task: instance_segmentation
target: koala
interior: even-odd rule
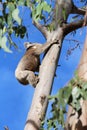
[[[22,84],[25,85],[29,84],[33,86],[33,87],[37,87],[36,86],[39,80],[38,76],[34,73],[39,71],[40,61],[40,54],[44,52],[50,47],[52,47],[50,46],[56,42],[48,42],[44,44],[35,43],[31,44],[29,43],[25,43],[26,51],[24,55],[20,61],[15,71],[15,76],[18,81]]]

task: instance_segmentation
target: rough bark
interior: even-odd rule
[[[65,130],[87,130],[87,101],[82,101],[84,100],[81,101],[82,113],[79,119],[78,120],[78,115],[77,114],[73,109],[71,106],[69,108],[67,118],[66,126]],[[80,78],[84,81],[87,81],[87,36],[86,34],[86,38],[83,50],[81,60],[80,58],[80,63],[78,69],[78,74]]]

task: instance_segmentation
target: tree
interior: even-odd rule
[[[31,130],[29,129],[36,130],[40,129],[41,123],[44,118],[46,112],[48,101],[48,97],[51,91],[52,87],[53,80],[55,75],[55,73],[59,58],[62,46],[63,39],[64,39],[66,35],[73,31],[77,30],[78,28],[83,27],[83,23],[85,26],[87,23],[87,21],[82,17],[79,16],[82,15],[84,16],[86,11],[83,9],[77,8],[73,3],[71,0],[65,0],[67,1],[61,0],[62,1],[57,0],[55,5],[52,9],[53,3],[51,5],[47,3],[48,2],[42,0],[24,1],[21,0],[17,1],[12,0],[11,2],[8,0],[9,1],[1,2],[2,10],[2,15],[0,19],[1,23],[0,35],[1,43],[0,45],[5,51],[10,52],[12,51],[6,46],[7,39],[9,42],[10,47],[12,45],[17,48],[17,46],[12,40],[12,33],[15,33],[18,38],[19,35],[22,39],[25,35],[26,34],[27,36],[27,30],[24,25],[23,27],[22,21],[19,16],[20,6],[18,9],[17,7],[18,5],[25,6],[29,6],[27,7],[31,9],[31,15],[33,23],[37,28],[42,33],[45,38],[47,42],[54,42],[56,39],[57,43],[58,44],[55,44],[47,51],[40,67],[39,74],[39,82],[36,87],[35,90],[34,96],[32,102],[31,108],[26,121],[25,130]],[[74,17],[74,18],[78,18],[71,22],[67,23],[67,19],[68,17],[71,13],[78,14],[80,14]],[[48,18],[46,17],[49,16]],[[84,23],[85,20],[85,25]]]
[[[87,104],[87,100],[80,99],[81,110],[81,114],[79,118],[78,117],[77,113],[70,105],[69,108],[67,119],[66,126],[66,130],[68,129],[73,130],[86,130],[87,128],[87,126],[86,117],[87,119],[86,114]],[[86,53],[87,43],[87,36],[86,34],[86,39],[84,45],[84,47],[82,55],[79,66],[78,67],[78,74],[80,79],[84,82],[86,82],[87,85],[86,72],[86,63],[87,65],[86,57],[87,53],[86,55],[87,51]],[[84,85],[83,88],[85,87]]]

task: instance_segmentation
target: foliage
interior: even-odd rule
[[[12,45],[16,48],[17,48],[17,44],[13,42],[12,38],[12,34],[13,34],[17,37],[24,38],[24,37],[27,32],[27,27],[23,25],[23,20],[21,16],[21,8],[19,7],[26,7],[26,6],[30,8],[31,10],[31,14],[32,12],[31,17],[34,18],[32,19],[36,21],[44,19],[45,21],[45,15],[44,16],[43,13],[46,14],[44,13],[46,12],[50,13],[51,9],[51,7],[46,1],[42,0],[32,0],[34,1],[28,0],[5,0],[2,2],[0,2],[0,42],[1,40],[0,44],[0,48],[4,49],[7,52],[13,52],[8,48],[12,46]]]
[[[65,115],[67,112],[67,105],[69,105],[73,107],[77,112],[78,114],[78,118],[80,117],[81,113],[81,100],[87,100],[87,82],[83,82],[80,78],[79,80],[78,74],[76,71],[74,78],[72,79],[71,80],[65,87],[60,89],[56,95],[52,96],[49,97],[49,100],[53,102],[52,103],[51,108],[52,106],[51,112],[52,116],[48,119],[46,121],[45,120],[43,124],[46,123],[47,125],[47,130],[52,130],[50,129],[54,128],[54,130],[57,130],[60,125],[61,125],[63,128],[65,124],[64,123]]]
[[[43,0],[37,0],[35,1],[30,3],[31,10],[32,12],[31,11],[32,14],[31,15],[34,21],[36,21],[36,22],[40,20],[44,20],[45,23],[46,19],[45,12],[46,12],[50,13],[51,11],[51,5],[48,4],[47,1]],[[48,15],[49,15],[49,14],[48,13]]]
[[[7,0],[9,1],[0,2],[0,9],[1,7],[0,12],[0,42],[1,40],[0,45],[1,49],[2,47],[6,52],[10,52],[12,51],[8,48],[10,47],[6,45],[9,45],[6,43],[10,43],[10,46],[13,45],[16,47],[17,47],[15,43],[12,41],[11,37],[12,33],[16,32],[15,31],[15,27],[19,28],[17,27],[21,26],[22,28],[21,22],[21,18],[19,16],[19,9],[17,5],[16,1],[12,0],[13,1]]]
[[[0,48],[2,48],[7,52],[13,52],[9,49],[11,46],[15,46],[13,47],[17,48],[17,45],[14,40],[13,42],[12,36],[15,35],[15,37],[21,38],[23,39],[26,35],[27,37],[27,26],[23,24],[23,16],[21,16],[21,12],[26,10],[25,9],[27,8],[31,10],[31,16],[32,20],[37,21],[35,22],[40,22],[41,24],[45,24],[45,26],[46,26],[49,31],[50,29],[50,31],[54,29],[54,22],[52,21],[53,19],[53,13],[54,9],[53,8],[55,1],[53,0],[48,1],[46,0],[2,0],[4,1],[0,2],[0,38],[1,42],[0,43]],[[3,39],[5,39],[4,42],[4,46],[3,43],[1,43],[3,40]],[[65,18],[65,11],[63,11],[64,15]],[[83,2],[82,0],[81,2]]]

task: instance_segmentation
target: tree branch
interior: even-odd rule
[[[86,12],[85,13],[83,26],[86,26],[87,20],[87,6],[86,8]]]
[[[47,39],[48,33],[47,28],[39,23],[34,21],[33,20],[33,24],[38,28],[36,29],[40,29],[39,30],[43,35],[45,38],[46,39]]]
[[[85,15],[86,10],[81,8],[77,8],[74,4],[72,11],[73,14],[76,14]]]
[[[8,126],[4,126],[4,128],[5,130],[9,130]]]
[[[69,24],[66,24],[64,27],[63,25],[64,36],[73,31],[82,27],[84,22],[84,18],[83,20],[79,20],[78,22],[73,22]],[[86,25],[84,26],[87,26],[87,22]]]

